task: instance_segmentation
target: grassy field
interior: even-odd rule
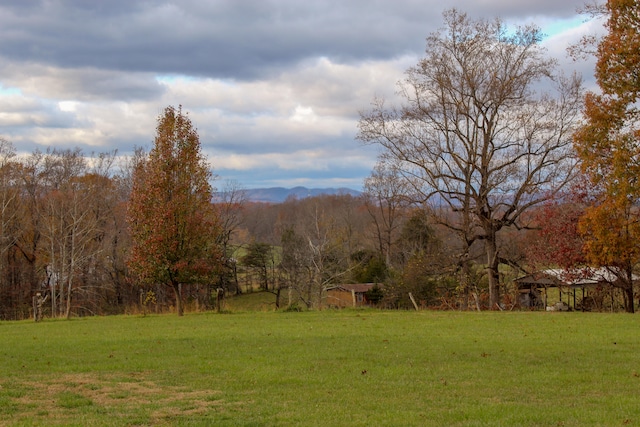
[[[404,312],[349,310],[293,313],[266,312],[135,317],[130,316],[0,323],[0,426],[130,426],[137,425],[250,426],[611,426],[640,425],[640,317],[631,315],[586,313],[450,312]]]

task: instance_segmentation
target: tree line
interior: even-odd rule
[[[379,283],[383,288],[373,299],[383,307],[409,307],[409,293],[425,305],[457,309],[501,309],[518,304],[511,279],[541,267],[561,267],[573,272],[604,266],[617,276],[616,286],[623,290],[625,311],[635,311],[635,269],[640,260],[638,246],[638,91],[638,3],[632,0],[609,0],[606,4],[590,6],[589,13],[606,17],[607,36],[573,47],[575,52],[596,52],[598,93],[584,93],[580,76],[563,74],[541,46],[542,34],[534,25],[508,29],[501,20],[475,20],[455,9],[444,12],[444,27],[428,36],[424,58],[408,70],[399,85],[400,105],[376,98],[369,110],[361,112],[357,140],[381,147],[379,161],[365,181],[363,197],[340,195],[288,200],[280,204],[257,204],[245,200],[241,188],[231,182],[214,192],[212,171],[201,152],[198,134],[182,108],[168,107],[158,119],[153,149],[123,159],[114,152],[87,156],[79,150],[51,150],[18,157],[10,141],[0,140],[0,319],[28,318],[38,306],[51,316],[121,313],[129,310],[172,309],[181,315],[185,306],[208,309],[219,303],[220,295],[231,295],[259,288],[274,294],[275,307],[321,308],[326,289],[339,283]]]
[[[446,229],[431,222],[426,210],[412,205],[393,188],[393,182],[381,176],[368,178],[364,196],[325,195],[304,199],[291,198],[280,204],[253,203],[244,198],[242,189],[232,183],[213,193],[207,172],[201,178],[203,197],[187,201],[195,186],[168,187],[169,177],[188,177],[189,183],[196,174],[179,172],[174,168],[187,162],[183,156],[168,162],[155,149],[124,158],[113,152],[87,156],[80,150],[51,150],[18,157],[11,143],[2,140],[0,234],[2,244],[0,260],[0,315],[2,319],[22,319],[32,317],[34,298],[39,292],[44,316],[62,317],[112,314],[132,312],[215,308],[217,291],[222,288],[227,297],[259,289],[274,293],[274,307],[298,306],[306,308],[319,308],[326,288],[339,283],[385,283],[384,307],[409,308],[409,291],[425,304],[438,303],[436,296],[455,293],[456,283],[455,253],[458,248]],[[169,108],[168,115],[187,117],[179,111]],[[160,175],[153,171],[163,165],[168,168]],[[170,158],[175,151],[164,147],[164,154]]]
[[[125,208],[130,192],[130,180],[125,167],[115,176],[112,170],[116,157],[114,152],[87,157],[79,149],[38,151],[19,159],[12,144],[5,140],[0,140],[0,198],[2,204],[0,218],[0,319],[20,319],[31,315],[33,297],[37,291],[47,298],[46,307],[50,315],[67,317],[73,314],[106,314],[118,312],[134,291],[127,283],[126,253],[130,240],[125,220]]]

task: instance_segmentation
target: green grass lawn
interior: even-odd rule
[[[347,310],[293,313],[267,312],[140,317],[126,316],[0,323],[0,425],[17,426],[51,425],[104,426],[165,425],[240,426],[614,426],[640,425],[640,317],[625,314],[517,312],[406,312]]]

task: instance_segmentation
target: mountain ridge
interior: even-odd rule
[[[281,203],[291,196],[300,199],[322,195],[339,195],[348,194],[356,197],[360,195],[360,191],[342,187],[338,188],[309,188],[301,186],[291,188],[279,187],[244,189],[242,191],[248,201],[268,203]]]

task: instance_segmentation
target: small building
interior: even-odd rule
[[[364,284],[344,284],[334,285],[328,288],[326,294],[326,306],[331,307],[343,308],[346,307],[356,307],[372,305],[372,304],[367,298],[366,294],[376,286],[381,289],[383,284],[369,283]]]
[[[520,306],[525,307],[558,310],[563,310],[563,307],[577,309],[577,293],[581,290],[581,298],[580,309],[584,309],[585,298],[590,289],[607,286],[614,286],[619,279],[612,268],[601,267],[599,268],[587,268],[574,270],[556,269],[541,270],[516,279]],[[559,300],[549,307],[547,299],[547,292],[548,288],[558,288]],[[563,294],[567,296],[566,304],[563,300]],[[634,282],[639,279],[634,276]]]

